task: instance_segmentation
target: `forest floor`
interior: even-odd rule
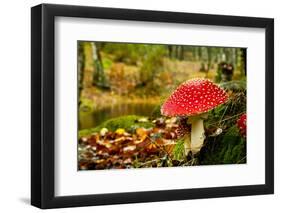
[[[161,167],[227,164],[235,164],[246,163],[246,138],[242,137],[237,126],[237,121],[242,114],[246,113],[246,86],[244,82],[233,81],[225,84],[224,87],[228,90],[229,100],[226,104],[222,105],[208,113],[208,117],[204,122],[206,138],[203,147],[198,155],[195,159],[185,155],[184,150],[184,140],[178,137],[176,132],[179,124],[179,118],[169,118],[159,115],[155,117],[148,117],[132,115],[122,116],[107,120],[98,126],[88,129],[80,130],[78,148],[79,158],[78,169],[82,170],[95,169],[113,169]]]

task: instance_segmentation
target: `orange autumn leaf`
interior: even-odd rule
[[[140,139],[136,141],[136,144],[141,143],[148,137],[148,133],[146,129],[142,128],[137,128],[136,131],[136,133],[139,138]]]

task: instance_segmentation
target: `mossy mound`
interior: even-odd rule
[[[133,115],[129,115],[127,116],[123,116],[107,120],[98,126],[94,128],[87,129],[81,130],[79,132],[79,138],[83,136],[89,135],[95,132],[99,132],[102,128],[106,128],[110,131],[114,131],[120,128],[124,129],[128,132],[134,132],[135,130],[136,129],[141,127],[146,128],[154,127],[153,126],[153,124],[148,120],[142,116]]]
[[[246,141],[240,136],[237,126],[232,126],[234,127],[229,128],[227,132],[223,135],[219,137],[213,138],[208,138],[207,143],[201,150],[199,155],[200,165],[204,165],[227,164],[237,164],[246,163]]]

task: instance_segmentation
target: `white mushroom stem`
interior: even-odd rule
[[[191,125],[191,139],[190,150],[191,150],[193,155],[194,155],[200,151],[203,145],[205,137],[205,133],[203,121],[203,118],[206,118],[206,115],[200,116],[194,116],[189,118],[188,121]]]
[[[184,145],[185,155],[188,156],[188,155],[191,150],[191,144],[190,133],[186,133],[188,134],[185,134],[184,139]]]

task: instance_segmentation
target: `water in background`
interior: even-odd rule
[[[79,129],[93,128],[99,125],[103,122],[109,119],[125,115],[135,115],[146,116],[150,116],[154,109],[155,109],[156,105],[148,103],[137,103],[139,104],[133,103],[130,103],[126,104],[122,104],[112,105],[111,107],[103,108],[104,109],[94,111],[90,113],[80,113],[79,118]]]

